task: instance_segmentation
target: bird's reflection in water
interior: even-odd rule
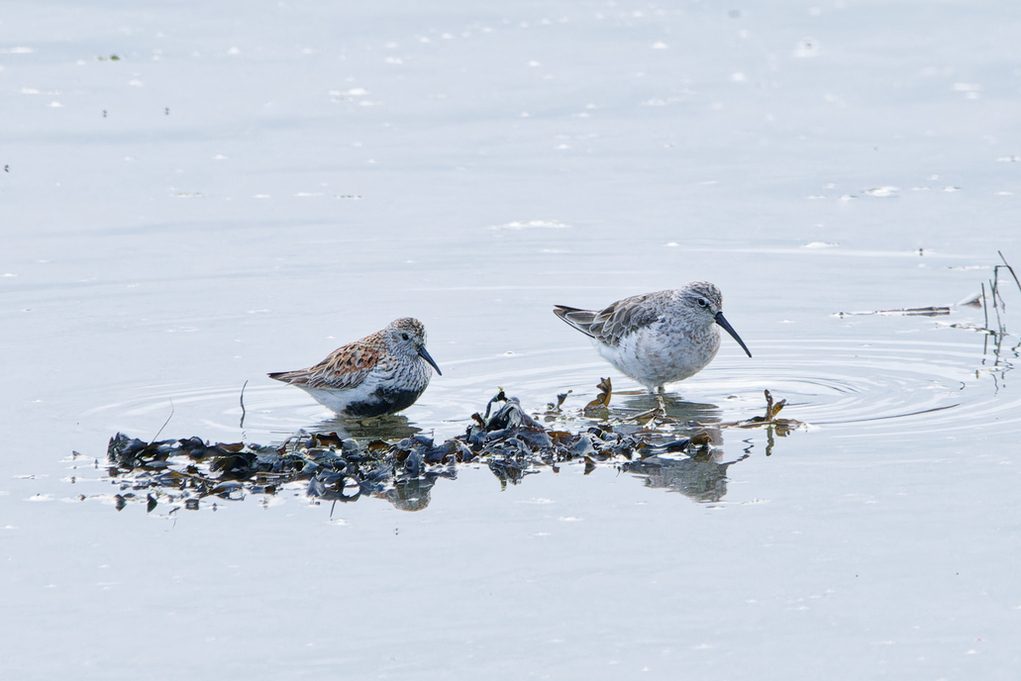
[[[748,457],[747,453],[735,461],[721,462],[724,454],[721,449],[707,449],[696,452],[694,456],[681,458],[651,457],[642,461],[628,463],[622,466],[623,470],[643,479],[647,487],[663,488],[680,493],[697,502],[716,502],[721,500],[727,492],[727,471],[730,466]]]
[[[338,417],[325,419],[311,429],[314,433],[330,433],[335,432],[340,438],[350,438],[390,440],[396,440],[408,437],[418,433],[421,429],[411,425],[406,416],[398,415],[387,415],[361,420],[349,420]]]
[[[684,401],[678,395],[668,394],[660,396],[648,393],[627,395],[622,401],[625,410],[641,414],[664,407],[666,412],[656,416],[658,424],[673,430],[675,434],[691,436],[704,432],[708,437],[710,445],[699,448],[692,444],[687,451],[688,456],[678,455],[652,456],[640,461],[625,463],[622,469],[644,479],[646,487],[663,488],[678,492],[698,502],[715,502],[721,500],[727,492],[727,470],[736,462],[747,458],[747,454],[733,461],[724,462],[723,439],[721,428],[722,411],[717,405]]]
[[[626,419],[628,415],[641,414],[657,410],[662,404],[666,413],[659,416],[670,422],[697,425],[708,428],[722,421],[722,412],[718,405],[685,401],[680,396],[673,394],[658,395],[646,392],[628,392],[614,393],[619,399],[620,409],[615,409],[611,405],[611,413]]]
[[[408,511],[423,511],[431,502],[431,491],[437,479],[443,477],[451,479],[456,478],[456,473],[450,470],[434,472],[422,472],[416,475],[401,475],[390,484],[386,482],[391,472],[382,468],[371,472],[360,481],[344,472],[321,473],[310,481],[308,494],[320,501],[347,502],[356,501],[365,496],[386,500],[399,510]]]
[[[436,476],[409,479],[402,481],[397,481],[392,489],[386,490],[382,496],[397,509],[410,512],[423,510],[428,506],[432,487],[435,485]]]
[[[722,411],[717,405],[706,403],[688,402],[673,394],[657,395],[646,392],[636,393],[625,392],[617,394],[622,397],[619,408],[611,408],[611,415],[623,421],[631,420],[636,423],[644,423],[652,418],[657,431],[679,437],[693,435],[700,432],[707,433],[713,445],[722,445],[722,435],[719,426],[722,421]],[[661,404],[660,397],[666,412],[657,412]]]

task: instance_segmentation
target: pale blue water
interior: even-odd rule
[[[0,674],[5,678],[553,678],[799,678],[1010,679],[1021,659],[1021,614],[1018,444],[1021,402],[1013,381],[1021,291],[1004,286],[1006,336],[998,349],[986,341],[982,308],[956,307],[943,318],[838,314],[954,304],[978,292],[1003,256],[1020,267],[1018,9],[1000,2],[768,4],[760,7],[579,3],[472,4],[163,3],[146,6],[11,3],[0,16],[0,354],[5,388],[0,401]],[[505,489],[486,467],[467,467],[430,489],[428,508],[409,514],[378,498],[332,507],[311,504],[299,488],[192,511],[111,505],[115,488],[94,465],[117,430],[148,440],[181,437],[266,443],[337,423],[302,392],[265,379],[265,372],[305,366],[399,316],[414,315],[428,326],[430,352],[443,370],[406,418],[438,439],[458,434],[500,386],[535,411],[568,389],[571,414],[595,396],[598,378],[611,375],[618,391],[636,389],[550,311],[555,303],[595,308],[634,293],[675,287],[695,278],[712,280],[723,290],[726,315],[753,352],[750,360],[728,338],[714,364],[674,390],[723,424],[760,414],[764,388],[790,402],[783,415],[810,425],[772,443],[763,430],[723,429],[718,463],[731,462],[717,497],[693,495],[683,474],[640,477],[608,467],[541,472]],[[614,404],[640,407],[644,398],[616,394]]]

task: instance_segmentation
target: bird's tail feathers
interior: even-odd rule
[[[574,328],[591,337],[594,335],[588,330],[597,313],[594,311],[581,309],[560,305],[555,305],[553,312],[558,317]]]

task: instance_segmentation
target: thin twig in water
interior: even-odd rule
[[[164,423],[151,440],[149,444],[151,445],[157,439],[171,419],[174,414],[174,407],[173,402],[171,397],[170,402],[171,408],[171,412]]]
[[[1001,309],[1005,311],[1005,304],[998,287],[998,276],[995,279],[995,288],[993,294],[994,311],[996,312],[997,328],[997,332],[1002,336],[1006,332],[1003,321],[1001,317]],[[999,303],[997,303],[997,297],[999,297]]]
[[[991,282],[993,302],[994,304],[994,309],[997,308],[997,299],[998,297],[1001,305],[1005,305],[1001,294],[999,290],[999,269],[1003,266],[997,265],[994,268],[994,276]]]
[[[984,316],[984,329],[988,331],[988,314],[987,310],[985,288],[984,283],[981,284],[982,296],[982,300]]]
[[[1013,269],[1006,260],[1001,251],[997,251],[1003,261],[1006,268],[1010,271],[1018,286],[1019,290],[1021,290],[1021,282]]]
[[[243,385],[241,390],[240,397],[240,405],[242,412],[239,424],[239,428],[243,428],[246,414],[246,411],[243,399],[245,387],[247,386],[248,380],[246,380]]]

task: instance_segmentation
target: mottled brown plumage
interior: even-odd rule
[[[412,318],[400,318],[383,329],[335,350],[320,363],[305,369],[267,374],[270,378],[291,384],[304,390],[319,402],[342,415],[361,418],[393,413],[405,409],[414,403],[428,385],[431,374],[430,366],[441,376],[440,370],[425,348],[426,332],[421,322]]]

